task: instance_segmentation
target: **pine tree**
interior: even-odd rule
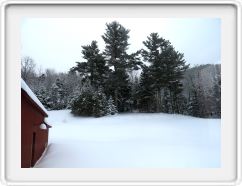
[[[80,94],[80,87],[77,85],[73,90],[69,96],[68,95],[67,107],[65,108],[70,109],[71,109],[74,101],[77,100]]]
[[[48,92],[45,87],[40,87],[40,89],[36,91],[35,92],[36,95],[39,100],[43,105],[45,108],[50,109],[49,101],[49,97]]]
[[[83,116],[93,116],[93,109],[94,101],[93,96],[93,91],[89,90],[91,89],[86,89],[82,91],[81,91],[79,96],[77,96],[77,98],[73,100],[71,107],[72,113],[76,115]]]
[[[170,93],[171,97],[170,101],[171,101],[172,108],[172,112],[175,113],[180,113],[182,112],[180,108],[181,108],[181,105],[183,101],[183,97],[181,93],[182,93],[183,87],[182,83],[178,80],[175,81],[171,83],[170,82],[168,86]]]
[[[126,57],[127,59],[127,50],[129,45],[128,41],[129,37],[129,30],[125,28],[119,23],[116,21],[114,21],[106,25],[106,32],[102,37],[106,45],[105,48],[104,54],[108,60],[109,66],[114,66],[114,71],[120,69],[124,70],[127,64]]]
[[[99,88],[97,92],[94,93],[93,100],[94,104],[93,105],[93,116],[98,117],[104,116],[107,115],[108,111],[108,104],[106,96],[103,92],[101,88]]]
[[[58,110],[63,109],[67,107],[67,95],[66,91],[62,82],[63,81],[58,78],[57,78],[55,83],[52,85],[49,96],[48,103],[50,109],[53,110]]]
[[[143,70],[140,76],[140,80],[139,89],[137,93],[137,103],[138,109],[142,112],[155,112],[154,103],[154,91],[153,82],[153,78],[151,75],[149,67],[145,66],[144,65]]]
[[[83,51],[82,49],[83,58],[87,61],[85,62],[77,62],[77,66],[74,67],[70,70],[73,72],[77,71],[79,73],[85,83],[88,80],[94,88],[98,89],[100,87],[104,87],[106,82],[109,70],[109,69],[106,65],[105,59],[104,59],[103,55],[99,53],[100,51],[98,48],[97,42],[92,40],[91,45],[83,46],[82,47]]]
[[[150,75],[152,84],[152,88],[154,89],[154,93],[155,103],[154,101],[155,106],[155,110],[156,112],[160,112],[162,108],[161,103],[162,98],[161,97],[161,89],[166,86],[165,85],[165,78],[166,78],[164,74],[165,73],[165,69],[162,62],[164,61],[161,56],[163,51],[164,51],[164,48],[168,46],[169,42],[159,37],[158,33],[151,33],[147,38],[147,40],[143,42],[143,43],[147,49],[143,49],[142,51],[142,55],[145,61],[149,62],[150,63],[149,70]]]
[[[131,82],[131,100],[130,98],[131,102],[131,110],[132,108],[131,112],[139,110],[138,109],[138,102],[139,96],[138,98],[139,88],[139,77],[138,75],[134,75],[134,76]]]
[[[134,53],[128,54],[127,55],[127,70],[130,74],[131,73],[134,71],[140,70],[144,65],[142,61],[141,60],[141,50],[138,51]]]
[[[213,94],[214,106],[214,110],[213,108],[215,116],[221,118],[221,77],[218,70],[216,69],[216,65],[215,67],[216,71],[215,72],[214,84],[213,89]]]
[[[185,64],[184,55],[176,51],[169,41],[159,37],[158,33],[151,33],[147,38],[147,40],[143,42],[146,48],[142,50],[142,53],[144,60],[150,63],[149,69],[150,73],[150,77],[152,78],[152,86],[155,92],[154,92],[156,108],[156,112],[162,111],[162,89],[167,88],[169,90],[171,97],[170,101],[172,106],[172,112],[178,113],[178,105],[179,103],[178,98],[182,96],[179,95],[182,93],[182,85],[180,81],[183,77],[185,71],[189,66]]]
[[[79,95],[72,99],[71,108],[73,114],[83,116],[88,116],[101,117],[110,114],[109,105],[107,98],[102,88],[98,88],[98,89],[96,92],[95,89],[88,84],[85,84],[82,88]],[[115,108],[115,106],[112,107],[112,112],[116,113]]]
[[[199,100],[197,91],[194,88],[189,95],[188,102],[187,111],[188,109],[188,114],[196,117],[201,117],[201,113],[199,104]]]
[[[110,114],[113,115],[117,113],[118,113],[116,106],[115,107],[114,102],[111,96],[108,100],[107,114],[110,115]]]
[[[65,81],[65,85],[67,97],[67,107],[65,108],[70,109],[71,107],[72,101],[78,96],[82,85],[81,79],[78,74],[74,71],[69,71],[66,75]]]
[[[59,97],[58,92],[58,86],[54,83],[51,87],[50,91],[50,95],[48,103],[51,110],[58,110],[59,105],[58,104]]]
[[[165,87],[163,91],[162,104],[162,112],[167,113],[172,113],[172,107],[171,100],[170,91],[166,88]]]
[[[129,43],[128,44],[129,34],[128,36],[129,30],[125,29],[122,25],[115,21],[106,25],[106,31],[102,37],[105,43],[104,55],[108,63],[108,66],[113,70],[109,74],[109,78],[105,89],[108,96],[113,96],[115,104],[120,112],[128,111],[130,106],[129,105],[131,93],[131,89],[129,79],[129,77],[127,73],[129,57],[128,56],[127,51]],[[132,59],[134,60],[134,55]]]

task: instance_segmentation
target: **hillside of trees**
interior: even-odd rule
[[[221,118],[221,66],[210,64],[191,67],[186,62],[183,54],[175,50],[174,46],[167,40],[159,36],[159,33],[151,33],[143,43],[144,47],[134,53],[128,53],[129,41],[129,30],[125,28],[115,21],[110,23],[106,24],[106,29],[102,37],[105,43],[105,47],[104,51],[99,51],[98,44],[94,39],[89,45],[83,46],[81,52],[83,61],[79,62],[66,73],[57,73],[53,70],[48,69],[43,72],[37,72],[36,66],[32,57],[23,57],[21,60],[21,76],[34,92],[45,107],[49,110],[71,109],[73,114],[85,116],[92,116],[99,117],[111,114],[126,112],[157,112],[182,114],[205,118]]]

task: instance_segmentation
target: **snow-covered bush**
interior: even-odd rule
[[[93,94],[92,92],[87,90],[88,91],[82,91],[80,95],[74,100],[73,101],[71,107],[72,113],[76,115],[85,116],[92,116],[93,114],[93,104],[94,106],[93,98]]]
[[[81,91],[80,95],[78,96],[72,101],[71,108],[73,114],[83,116],[88,116],[101,117],[107,115],[113,115],[117,113],[117,111],[116,107],[113,102],[113,99],[110,97],[108,101],[107,98],[105,94],[101,88],[100,88],[95,92],[91,89],[89,89]]]
[[[50,103],[51,109],[58,110],[59,110],[63,109],[67,107],[67,95],[66,90],[63,84],[63,80],[61,80],[58,78],[57,78],[55,83],[52,85],[51,90],[51,96]]]
[[[44,106],[46,109],[50,110],[50,106],[49,103],[50,97],[48,92],[45,87],[40,87],[40,89],[36,91],[35,92],[35,93],[37,97]]]

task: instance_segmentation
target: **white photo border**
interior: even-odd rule
[[[242,92],[241,87],[242,79],[241,50],[241,38],[241,6],[242,6],[240,1],[233,0],[229,1],[212,0],[198,1],[185,1],[181,0],[177,1],[169,0],[171,1],[147,1],[100,1],[60,1],[7,1],[2,4],[1,9],[1,69],[0,73],[1,81],[1,116],[0,114],[1,121],[1,167],[0,171],[1,175],[1,180],[2,184],[7,185],[9,184],[14,185],[81,185],[237,185],[241,183],[241,143],[242,139],[241,134],[241,101],[241,96]],[[237,53],[236,52],[237,57],[236,61],[237,71],[237,90],[236,121],[237,119],[236,127],[237,131],[236,142],[236,149],[237,153],[236,160],[236,174],[237,172],[236,180],[229,182],[166,182],[168,181],[162,182],[129,182],[125,181],[117,182],[30,182],[26,181],[19,182],[9,181],[6,176],[6,170],[7,168],[5,163],[6,157],[6,151],[5,153],[6,145],[6,127],[5,129],[6,121],[6,100],[5,102],[6,94],[5,88],[6,86],[6,73],[5,75],[6,69],[6,39],[5,41],[6,35],[6,10],[7,6],[12,5],[75,5],[80,5],[123,5],[127,5],[138,4],[145,5],[153,5],[157,4],[162,5],[218,5],[222,4],[227,5],[232,5],[236,7],[237,13],[236,17],[237,21],[236,25],[237,29],[236,37],[237,37],[236,49]]]

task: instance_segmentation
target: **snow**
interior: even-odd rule
[[[22,78],[21,81],[21,89],[23,89],[34,102],[47,114],[48,114],[47,110],[45,108],[36,96],[28,86]]]
[[[114,71],[114,66],[110,66],[109,69],[112,69],[110,70]]]
[[[42,123],[40,126],[40,129],[44,130],[48,129],[47,128],[46,124]]]
[[[69,110],[61,110],[59,111],[49,111],[49,116],[48,121],[53,127],[49,132],[50,142],[46,154],[38,163],[35,167],[51,168],[220,168],[220,119],[202,119],[188,116],[157,113],[138,113],[120,114],[98,118],[72,116]]]
[[[48,118],[44,118],[44,123],[51,126]]]

